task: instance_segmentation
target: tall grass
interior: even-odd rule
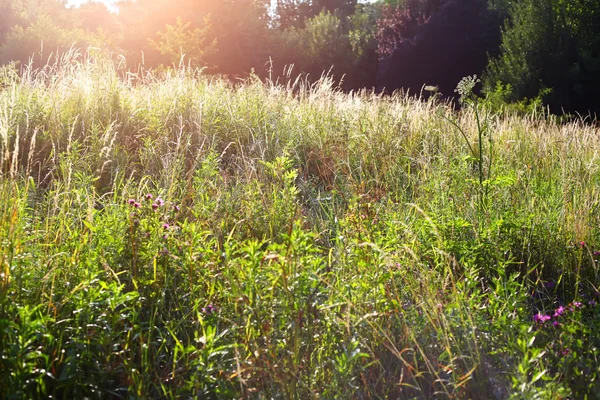
[[[313,85],[300,80],[278,83],[249,79],[235,84],[188,68],[157,75],[147,71],[129,72],[102,60],[66,54],[39,71],[4,66],[0,73],[0,398],[422,398],[584,398],[598,392],[598,298],[600,142],[597,128],[583,123],[559,124],[551,119],[489,115],[486,128],[493,133],[493,165],[487,153],[472,154],[482,136],[474,107],[458,112],[438,100],[422,101],[401,94],[341,93],[326,77]],[[486,207],[481,207],[481,176],[485,172]]]

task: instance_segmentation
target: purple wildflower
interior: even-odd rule
[[[166,230],[170,228],[170,225],[168,223],[164,223],[162,226],[164,230],[165,229]]]
[[[160,199],[162,198],[158,198],[157,197],[156,202],[158,205],[159,206],[163,206],[165,204],[164,200]]]
[[[553,281],[549,281],[545,283],[544,284],[544,285],[547,289],[551,289],[555,287],[555,283]]]
[[[130,199],[127,201],[129,205],[133,205],[137,202],[133,199]]]
[[[583,240],[582,242],[581,240],[580,245],[582,248],[585,247],[586,244]]]
[[[176,212],[179,212],[180,210],[180,206],[179,205],[175,205],[174,208]]]
[[[555,310],[554,315],[555,318],[558,317],[564,313],[565,309],[565,307],[561,305]]]
[[[590,300],[588,303],[589,305],[593,307],[597,305],[597,302],[594,300]]]
[[[153,203],[152,205],[152,209],[155,210],[159,207],[156,203]]]
[[[599,250],[595,250],[593,253],[594,256],[600,256],[600,252]]]
[[[578,308],[582,307],[582,303],[578,301],[576,301],[572,303],[573,306],[577,308]]]
[[[207,306],[202,308],[202,312],[205,314],[209,315],[215,312],[216,310],[216,308],[211,304],[210,304]]]
[[[140,203],[136,202],[132,205],[136,208],[139,208],[141,206]]]
[[[553,321],[553,326],[557,328],[560,327],[561,324],[557,321]]]
[[[148,200],[151,200],[153,198],[152,194],[148,194],[144,197]]]
[[[544,323],[552,318],[548,315],[540,313],[537,314],[533,316],[533,318],[534,321],[540,323]]]

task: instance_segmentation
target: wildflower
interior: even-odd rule
[[[162,198],[158,198],[157,197],[156,202],[158,205],[159,206],[163,206],[165,204],[164,200],[160,199]]]
[[[152,205],[152,209],[155,210],[159,207],[158,204],[154,203]]]
[[[588,303],[589,305],[593,307],[597,305],[597,302],[594,300],[590,300]]]
[[[164,230],[165,229],[166,230],[170,228],[170,225],[168,223],[164,223],[162,226]]]
[[[129,205],[133,205],[137,202],[133,199],[129,199],[128,202]]]
[[[556,284],[552,281],[547,281],[549,282],[545,282],[544,285],[547,289],[551,289],[555,287]]]
[[[594,250],[593,255],[597,257],[598,256],[600,256],[600,251],[598,250]]]
[[[555,310],[554,315],[555,318],[558,317],[564,313],[565,309],[565,307],[561,305]]]
[[[544,323],[552,318],[548,315],[540,313],[539,313],[533,316],[533,318],[534,322],[543,323]]]
[[[148,200],[150,200],[154,197],[150,194],[148,194],[144,197]]]
[[[162,240],[167,240],[168,238],[169,237],[165,234],[165,236],[164,234],[162,238],[164,239]]]
[[[577,308],[578,308],[582,307],[582,303],[578,301],[576,301],[572,303],[573,306]]]
[[[585,247],[586,244],[583,240],[582,242],[581,240],[580,245],[582,248]]]
[[[175,205],[174,208],[176,212],[179,212],[180,210],[180,206],[179,205]]]
[[[216,308],[211,304],[210,303],[207,307],[203,307],[202,310],[203,313],[209,315],[215,312],[216,310]]]
[[[553,321],[553,326],[556,328],[560,327],[561,324],[557,321]]]
[[[136,208],[139,208],[141,206],[140,203],[136,202],[132,205]]]

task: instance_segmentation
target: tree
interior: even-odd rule
[[[123,30],[122,46],[128,59],[133,64],[144,61],[146,65],[172,64],[174,57],[179,61],[181,45],[185,44],[184,52],[199,57],[200,53],[215,40],[219,48],[212,48],[200,57],[203,63],[219,67],[216,71],[229,75],[239,75],[249,73],[251,69],[263,66],[268,60],[268,43],[267,37],[269,18],[266,0],[240,0],[222,1],[200,0],[137,0],[118,4],[120,10],[118,18]],[[210,15],[211,29],[205,29],[205,17]],[[194,32],[201,33],[202,38],[196,37]],[[177,18],[182,20],[178,28]],[[165,34],[171,39],[169,44],[166,36],[161,36]],[[166,25],[172,26],[168,32]],[[192,43],[201,39],[197,44]]]
[[[415,10],[410,8],[396,10],[378,21],[379,29],[377,37],[380,59],[378,78],[379,87],[389,91],[401,88],[419,94],[425,85],[435,85],[443,95],[453,95],[457,83],[465,76],[479,73],[486,67],[488,60],[487,53],[496,53],[500,40],[500,21],[497,13],[489,8],[486,0],[447,0],[439,2],[424,0],[416,0],[412,3],[406,2],[407,7],[414,3]]]
[[[150,46],[158,51],[163,55],[167,56],[170,62],[177,65],[184,57],[194,65],[206,66],[206,58],[216,51],[217,40],[213,39],[209,44],[205,44],[208,34],[212,28],[209,16],[204,17],[204,26],[201,28],[191,28],[191,22],[183,23],[181,18],[177,17],[175,25],[167,25],[165,32],[158,32],[159,39],[157,41],[149,39]]]
[[[68,30],[54,24],[50,17],[43,15],[27,27],[15,24],[6,37],[5,43],[0,49],[0,63],[7,63],[11,61],[19,61],[22,63],[28,63],[31,58],[34,67],[43,65],[47,62],[50,55],[67,51],[70,47],[76,44],[82,48],[86,48],[89,44],[89,39],[82,30]]]
[[[554,112],[600,110],[600,4],[594,0],[523,0],[509,7],[509,19],[502,32],[501,55],[491,60],[484,78],[485,87],[488,92],[494,91],[496,87],[511,87],[511,92],[508,100],[513,101],[536,97],[540,92],[550,92],[544,99]]]

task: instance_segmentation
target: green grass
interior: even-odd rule
[[[600,392],[598,266],[600,243],[600,145],[598,129],[582,123],[559,124],[551,119],[487,114],[477,104],[457,112],[437,101],[422,102],[399,94],[389,97],[360,93],[343,94],[326,79],[310,85],[302,81],[278,84],[250,79],[235,84],[191,70],[172,71],[161,77],[146,71],[129,73],[101,60],[75,61],[71,54],[41,70],[17,74],[8,66],[0,72],[0,398],[376,398],[594,398]]]

